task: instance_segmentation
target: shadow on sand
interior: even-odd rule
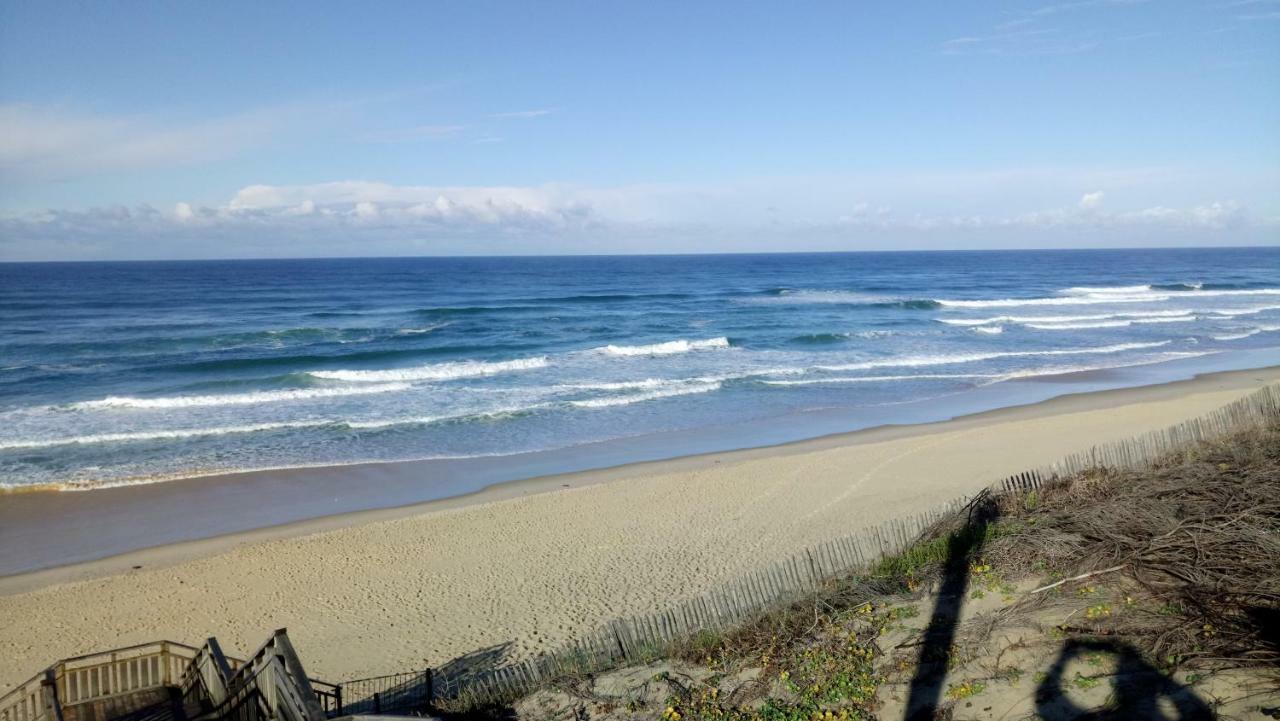
[[[1037,716],[1048,721],[1094,721],[1139,719],[1157,721],[1188,721],[1214,718],[1210,708],[1189,689],[1173,680],[1145,662],[1134,648],[1122,643],[1070,640],[1064,644],[1048,675],[1035,691]],[[937,602],[924,634],[916,671],[910,686],[906,715],[907,721],[925,721],[949,717],[941,707],[943,688],[951,658],[957,627],[970,581],[970,564],[982,548],[988,529],[1000,516],[995,499],[985,494],[970,503],[968,523],[965,531],[951,535]],[[1107,708],[1100,710],[1083,709],[1073,703],[1065,693],[1064,670],[1070,662],[1085,654],[1110,654],[1116,658],[1116,671]]]

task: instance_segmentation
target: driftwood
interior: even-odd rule
[[[1057,587],[1067,583],[1082,580],[1090,577],[1123,569],[1126,564],[1122,564],[1108,568],[1082,574],[1040,587],[1029,592],[1029,595],[1043,592]]]

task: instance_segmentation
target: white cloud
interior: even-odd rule
[[[723,186],[641,185],[606,188],[563,186],[407,186],[365,181],[345,181],[307,185],[246,185],[224,204],[207,206],[179,203],[167,214],[148,206],[43,212],[0,221],[0,257],[8,259],[122,257],[214,257],[581,252],[664,252],[931,247],[991,247],[1275,242],[1280,221],[1252,218],[1243,205],[1227,200],[1185,206],[1135,205],[1127,209],[1104,209],[1102,190],[1087,193],[1076,202],[1022,212],[960,211],[920,208],[894,209],[873,192],[885,184],[868,177],[855,195],[852,184],[826,187],[810,178],[793,182],[814,192],[797,196],[786,184]],[[1024,183],[1024,175],[1014,174],[977,192]],[[923,194],[935,186],[919,177],[900,181]]]
[[[232,212],[252,212],[267,216],[284,214],[299,215],[298,208],[307,207],[307,216],[320,208],[339,214],[349,212],[362,219],[380,216],[387,220],[452,222],[494,226],[509,223],[563,226],[578,222],[587,215],[589,191],[573,191],[555,186],[503,186],[481,187],[401,186],[367,181],[344,181],[338,182],[297,186],[248,186],[237,192],[226,206]]]
[[[314,201],[306,199],[294,206],[282,210],[281,214],[287,216],[307,216],[316,213],[316,207]]]

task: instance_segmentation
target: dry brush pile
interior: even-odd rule
[[[1129,597],[1130,610],[1090,629],[1121,637],[1163,664],[1206,661],[1224,665],[1280,665],[1280,424],[1237,433],[1169,455],[1146,471],[1095,470],[1034,492],[1006,497],[998,501],[1001,529],[982,553],[1006,573],[1046,571],[1065,577],[1096,573],[1092,578],[1118,577],[1145,600],[1139,604]]]

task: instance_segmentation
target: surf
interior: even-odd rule
[[[717,350],[730,348],[731,344],[727,337],[717,337],[703,340],[692,340],[679,339],[655,344],[631,346],[608,345],[594,350],[605,355],[626,357],[643,356],[657,356],[681,354],[697,351]]]
[[[308,375],[319,379],[361,383],[381,383],[391,381],[443,381],[478,377],[545,368],[551,364],[546,356],[530,358],[496,362],[476,361],[458,361],[412,367],[374,370],[355,370],[309,371]]]

